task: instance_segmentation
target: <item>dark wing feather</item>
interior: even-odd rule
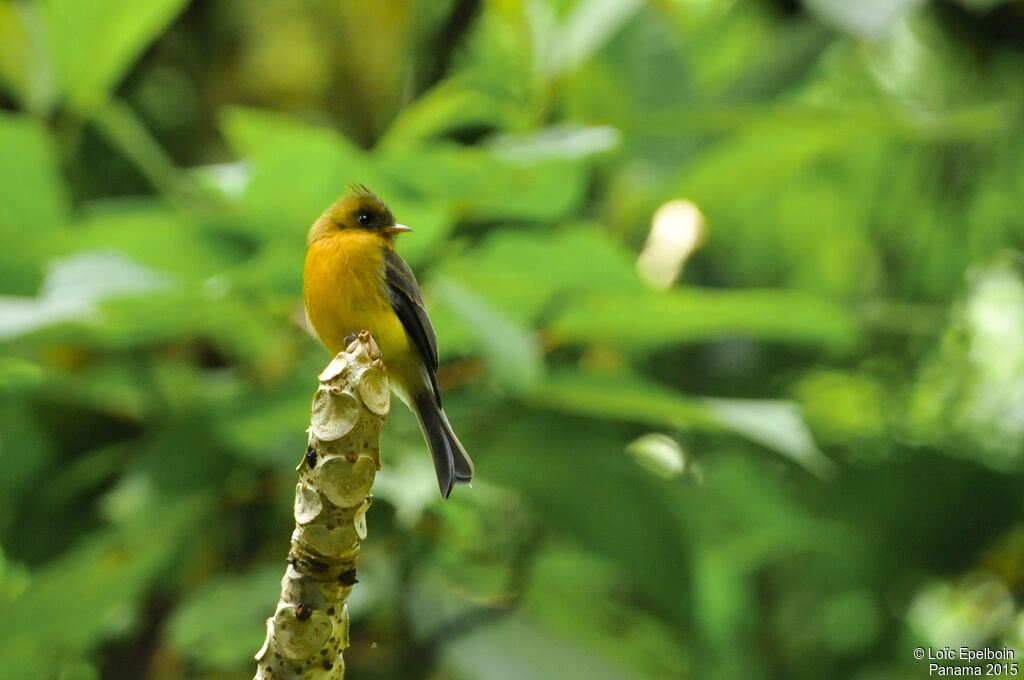
[[[427,370],[427,376],[436,402],[440,405],[440,397],[435,375],[439,364],[437,338],[426,310],[415,276],[405,261],[392,248],[385,248],[386,280],[389,298],[393,308],[417,350]]]

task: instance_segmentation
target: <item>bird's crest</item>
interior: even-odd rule
[[[350,184],[346,185],[347,188],[353,195],[380,200],[379,198],[362,183],[358,183],[354,184]]]

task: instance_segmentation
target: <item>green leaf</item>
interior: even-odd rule
[[[6,524],[18,513],[20,504],[27,494],[38,494],[32,487],[37,477],[51,462],[54,454],[52,442],[48,436],[46,425],[31,408],[30,401],[20,393],[0,395],[0,432],[4,433],[0,439],[0,523]],[[10,377],[0,377],[0,389],[7,391]],[[6,374],[14,359],[3,361]],[[42,379],[41,375],[37,377],[29,377],[33,384]],[[26,372],[32,369],[23,368],[18,372]]]
[[[230,450],[242,457],[272,464],[284,473],[290,473],[300,459],[306,443],[301,430],[296,430],[296,423],[308,423],[310,398],[315,387],[315,381],[303,379],[304,375],[316,376],[314,372],[306,374],[297,374],[295,378],[283,384],[276,385],[273,391],[262,390],[243,399],[241,395],[229,401],[227,412],[215,421],[214,425]]]
[[[81,253],[57,260],[52,263],[40,295],[35,298],[0,296],[0,340],[6,339],[65,322],[95,319],[101,301],[169,288],[172,281],[163,274],[142,266],[127,257],[111,251]]]
[[[496,624],[480,627],[446,645],[444,656],[445,664],[456,671],[460,677],[494,680],[571,680],[585,677],[591,680],[639,680],[639,676],[627,671],[600,655],[542,627],[526,616],[517,614],[507,617]]]
[[[646,5],[640,0],[620,0],[616,2],[607,2],[603,0],[582,0],[575,4],[566,20],[563,34],[558,42],[560,55],[560,65],[562,70],[574,69],[588,59],[596,52]]]
[[[704,398],[703,402],[723,426],[748,439],[785,455],[819,477],[826,478],[835,473],[835,466],[816,446],[805,424],[799,408],[794,402],[780,401]]]
[[[381,149],[399,149],[403,147],[414,149],[424,142],[460,128],[486,126],[502,129],[520,112],[511,101],[476,87],[471,78],[455,76],[443,81],[401,110],[379,143]]]
[[[91,121],[112,147],[129,159],[151,184],[170,199],[183,203],[195,202],[199,198],[198,187],[192,185],[193,175],[179,172],[172,160],[132,107],[115,98],[110,98],[101,105],[95,106],[91,111]]]
[[[2,2],[0,6],[0,85],[12,93],[24,108],[36,114],[47,114],[55,101],[56,91],[51,61],[48,54],[38,4],[19,2]]]
[[[636,273],[631,254],[595,224],[552,231],[523,231],[503,230],[492,233],[482,246],[457,259],[445,263],[444,273],[464,287],[489,300],[511,319],[528,326],[537,323],[538,317],[550,307],[559,307],[568,303],[570,294],[592,291],[610,294],[616,291],[641,293],[648,291]]]
[[[633,350],[643,350],[689,342],[702,342],[731,337],[744,337],[759,340],[819,346],[838,352],[850,350],[858,339],[858,328],[852,316],[841,307],[821,297],[790,290],[706,290],[687,288],[661,293],[649,292],[591,295],[568,305],[551,326],[552,336],[562,342],[596,342],[614,344]]]
[[[552,79],[570,72],[594,54],[630,19],[644,6],[639,0],[622,0],[613,3],[600,0],[582,0],[575,3],[564,22],[559,21],[554,7],[549,3],[534,3],[526,5],[534,47],[534,67],[544,79]]]
[[[621,135],[617,129],[609,126],[583,126],[567,124],[546,127],[529,134],[513,135],[509,134],[494,136],[489,146],[503,158],[518,162],[529,163],[552,159],[572,160],[584,158],[614,149],[621,142]]]
[[[171,616],[168,626],[169,642],[188,660],[204,670],[235,671],[249,664],[265,633],[266,618],[273,613],[284,567],[276,564],[260,566],[245,574],[224,576],[210,581],[184,599]]]
[[[8,356],[0,358],[0,391],[15,391],[26,390],[40,384],[44,379],[45,370],[42,365],[19,357]]]
[[[412,528],[418,523],[426,510],[437,502],[438,494],[437,485],[434,478],[434,470],[429,458],[423,451],[417,450],[411,455],[402,456],[399,452],[403,448],[401,440],[392,441],[389,434],[384,432],[382,449],[388,452],[389,459],[376,476],[373,487],[374,501],[380,499],[394,507],[397,522],[404,529]],[[390,415],[389,423],[393,421]]]
[[[249,251],[219,235],[207,226],[189,217],[172,212],[157,204],[126,203],[105,204],[102,210],[94,210],[84,219],[76,221],[73,229],[57,246],[69,255],[76,252],[103,250],[115,250],[146,266],[174,275],[185,281],[202,281],[223,271],[246,257]]]
[[[306,125],[283,115],[233,107],[224,115],[222,127],[236,152],[247,157],[252,174],[241,203],[250,225],[268,237],[296,238],[352,183],[364,183],[388,203],[402,222],[415,226],[422,221],[430,244],[439,242],[451,229],[455,212],[478,219],[548,219],[570,215],[582,199],[586,170],[577,160],[551,159],[532,164],[504,158],[499,152],[439,143],[411,148],[386,148],[372,157],[330,129]]]
[[[487,480],[521,491],[543,519],[546,528],[572,542],[609,558],[626,573],[634,586],[656,602],[677,603],[686,597],[686,582],[678,577],[685,569],[686,544],[666,504],[665,495],[680,488],[643,470],[623,451],[629,441],[628,428],[608,418],[572,418],[555,408],[517,409],[506,403],[499,406],[489,418],[479,424],[477,431],[462,429],[463,441],[476,460],[477,469]],[[661,613],[675,618],[679,611],[669,604]]]
[[[45,0],[41,4],[57,79],[62,93],[71,107],[87,114],[103,103],[134,61],[151,41],[164,30],[186,5],[188,0],[149,0],[142,2],[131,0]]]
[[[4,672],[11,677],[24,678],[50,677],[57,664],[67,663],[85,655],[102,641],[123,633],[129,628],[145,592],[178,556],[178,551],[192,533],[207,504],[199,495],[174,501],[153,504],[138,514],[125,527],[95,534],[38,572],[20,596],[0,608],[0,656],[4,661]]]
[[[1012,4],[1016,0],[955,0],[959,4],[969,9],[980,13],[990,11],[995,8],[1004,5]]]
[[[891,26],[925,4],[927,0],[860,0],[856,2],[848,2],[844,0],[803,0],[803,4],[812,12],[824,21],[846,32],[865,38],[878,38]]]
[[[833,472],[833,465],[816,447],[796,405],[790,402],[769,400],[746,400],[698,397],[686,395],[637,375],[625,373],[607,374],[579,371],[565,371],[552,376],[530,396],[530,403],[594,418],[622,420],[660,426],[716,432],[727,431],[782,454],[819,476],[824,477]]]
[[[443,196],[452,200],[466,217],[478,220],[500,220],[546,221],[566,218],[577,213],[584,198],[589,169],[578,159],[567,160],[559,158],[528,162],[506,158],[497,151],[475,147],[465,147],[452,143],[435,142],[407,149],[383,150],[377,158],[377,167],[395,182],[409,187],[421,196]]]
[[[38,236],[40,231],[51,232],[64,224],[69,214],[69,198],[60,173],[56,148],[46,128],[37,119],[0,112],[0,156],[5,160],[0,166],[0,232],[5,238],[17,232],[31,232]]]
[[[708,407],[697,398],[685,395],[636,375],[599,373],[580,371],[563,371],[553,375],[530,396],[531,403],[593,418],[623,420],[657,426],[666,426],[716,431],[720,429],[720,423]]]
[[[644,607],[636,607],[633,596],[636,591],[628,579],[628,573],[592,552],[585,552],[560,542],[547,545],[537,556],[521,608],[535,617],[553,632],[565,636],[567,640],[583,644],[590,649],[601,650],[602,656],[646,678],[688,678],[688,661],[682,648],[683,642],[674,636],[671,627],[655,613]]]
[[[502,388],[514,394],[526,391],[534,387],[543,376],[544,365],[539,342],[533,334],[495,309],[482,299],[450,280],[443,279],[432,283],[432,290],[459,315],[475,341],[475,349],[481,353],[487,366],[489,376]]]
[[[144,296],[123,297],[104,304],[102,308],[102,323],[86,330],[78,341],[110,349],[142,347],[152,343],[200,338],[210,341],[226,356],[251,367],[268,365],[280,360],[282,335],[291,329],[286,325],[282,325],[281,316],[263,307],[260,300],[246,300],[245,295],[223,295],[213,287],[201,289],[180,289],[154,293]]]
[[[426,261],[431,254],[443,249],[449,236],[455,227],[455,213],[452,203],[443,197],[422,200],[410,199],[399,193],[392,197],[386,196],[382,197],[394,214],[398,222],[411,227],[414,232],[398,237],[396,248],[411,265]]]
[[[285,115],[252,109],[233,107],[223,112],[221,126],[234,152],[246,158],[251,174],[241,202],[246,220],[241,226],[265,238],[302,240],[309,227],[323,211],[343,193],[347,184],[363,183],[388,200],[390,186],[371,168],[369,156],[335,131],[328,128],[307,125]]]

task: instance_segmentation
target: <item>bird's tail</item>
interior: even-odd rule
[[[441,407],[431,394],[425,392],[417,395],[414,400],[415,410],[432,455],[442,497],[447,499],[455,483],[469,483],[474,473],[473,463],[453,431],[449,422]]]

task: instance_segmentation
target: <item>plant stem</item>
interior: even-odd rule
[[[379,463],[379,434],[390,405],[389,384],[379,350],[368,332],[362,331],[346,350],[335,357],[319,376],[320,385],[313,399],[307,454],[298,467],[299,477],[295,497],[295,525],[279,602],[274,615],[267,620],[267,637],[256,657],[258,664],[255,680],[287,680],[301,678],[343,679],[345,667],[342,653],[349,643],[349,621],[346,601],[355,583],[360,544],[366,535],[365,514],[370,504],[369,495]]]

